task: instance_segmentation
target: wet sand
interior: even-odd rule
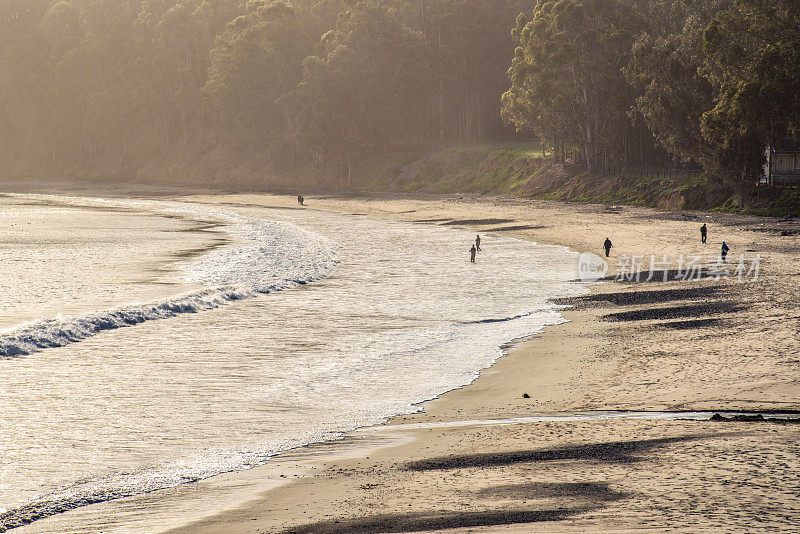
[[[765,422],[704,421],[660,418],[659,411],[800,410],[800,315],[797,311],[800,272],[797,222],[734,215],[672,212],[499,198],[377,197],[306,197],[307,209],[325,209],[403,220],[472,228],[476,233],[503,232],[513,236],[599,253],[606,236],[613,241],[610,276],[614,275],[620,255],[669,255],[668,263],[676,264],[680,255],[705,254],[704,263],[713,262],[724,239],[732,249],[728,260],[761,255],[758,281],[717,280],[632,282],[609,280],[594,284],[592,295],[567,301],[566,322],[515,346],[472,384],[423,404],[424,413],[392,419],[385,425],[352,433],[353,441],[384,433],[398,438],[396,444],[342,460],[323,455],[305,462],[311,473],[290,484],[264,492],[260,498],[170,532],[191,533],[509,532],[760,531],[797,531],[800,527],[798,440],[800,425]],[[294,207],[293,198],[258,195],[212,196],[190,200]],[[547,421],[489,424],[485,421],[566,412],[588,412],[588,416]],[[591,419],[597,410],[638,410],[652,413],[652,419]],[[709,244],[700,244],[699,225],[709,224]]]

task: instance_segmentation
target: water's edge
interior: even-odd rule
[[[141,320],[158,319],[173,316],[178,313],[189,313],[214,308],[227,303],[265,293],[315,281],[319,279],[312,277],[306,280],[302,279],[290,281],[285,287],[272,287],[265,290],[224,286],[214,289],[212,294],[205,292],[193,293],[185,297],[188,301],[177,299],[146,305],[147,309],[108,310],[109,317],[96,318],[96,323],[83,317],[77,319],[81,322],[77,331],[69,332],[64,337],[66,343],[74,342],[106,329],[123,327],[139,323],[138,317],[152,313],[152,317],[148,316]],[[170,488],[159,488],[154,490],[130,495],[108,496],[101,495],[94,499],[85,497],[71,502],[54,503],[54,508],[42,508],[40,503],[33,503],[0,515],[0,524],[11,524],[10,529],[27,524],[40,519],[97,503],[107,503],[112,499],[132,499],[149,493],[157,496],[159,492],[170,491]],[[320,459],[319,449],[329,449],[320,454],[326,457],[341,457],[342,453],[352,456],[352,447],[348,448],[348,437],[351,433],[379,427],[388,428],[386,424],[402,414],[387,417],[377,425],[368,425],[334,433],[323,438],[276,454],[264,462],[273,460],[280,462],[287,458],[294,458],[306,456],[308,460]],[[453,388],[416,404],[418,411],[424,411],[424,404],[441,397],[452,391],[467,388],[479,378],[481,373],[495,365],[499,359],[506,357],[512,349],[524,344],[537,342],[534,337],[544,333],[547,327],[568,322],[559,312],[560,320],[544,325],[541,331],[532,333],[520,338],[507,340],[500,346],[501,352],[489,365],[476,373],[470,382]],[[3,336],[0,340],[0,357],[31,353],[20,351],[15,343],[7,343],[7,338]],[[62,346],[46,340],[40,343],[30,337],[22,339],[27,344],[23,350],[35,351],[41,348]],[[369,450],[397,445],[398,441],[394,438],[389,440],[383,439],[366,448],[359,446],[357,454],[368,454]],[[213,483],[214,479],[231,473],[219,473],[204,479],[197,478],[183,480],[182,484],[204,480]],[[5,334],[16,337],[10,341],[20,341],[19,331]],[[230,503],[225,509],[236,509],[241,503]],[[554,311],[562,310],[566,307],[554,305],[548,300]],[[203,303],[198,307],[193,305],[199,296]],[[19,520],[15,526],[11,513]],[[243,468],[232,473],[241,473],[249,468]],[[8,529],[0,525],[0,533]]]

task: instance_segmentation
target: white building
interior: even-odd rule
[[[800,146],[789,147],[776,145],[768,145],[765,152],[766,160],[764,167],[764,173],[759,183],[763,185],[780,186],[796,186],[800,185]]]

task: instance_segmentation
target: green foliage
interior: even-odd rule
[[[688,177],[671,173],[656,173],[644,175],[611,176],[585,173],[578,165],[566,166],[555,163],[552,157],[544,156],[539,147],[521,143],[503,145],[495,143],[429,152],[382,154],[377,152],[355,170],[355,179],[359,187],[371,190],[393,189],[397,191],[451,194],[467,193],[478,194],[507,194],[553,200],[631,205],[668,208],[707,209],[725,207],[731,196],[730,192],[704,177],[696,175]]]
[[[713,106],[713,86],[700,71],[704,58],[702,53],[703,33],[712,15],[710,11],[693,12],[685,4],[677,3],[676,9],[680,8],[678,20],[686,21],[665,33],[662,26],[651,28],[639,35],[633,46],[630,60],[625,69],[627,79],[637,89],[636,112],[640,114],[657,141],[669,152],[685,162],[697,161],[707,149],[700,128],[701,115]]]
[[[783,217],[800,217],[800,189],[786,189],[772,195],[764,201],[758,202],[756,206],[745,211],[749,213],[762,216]]]
[[[629,81],[639,87],[641,93],[637,100],[637,108],[656,138],[666,150],[683,160],[701,163],[708,175],[726,184],[737,192],[740,202],[750,203],[753,188],[762,172],[764,149],[773,138],[798,134],[800,104],[796,96],[800,91],[797,69],[800,64],[800,5],[782,0],[717,0],[699,3],[673,1],[673,11],[684,24],[666,31],[660,26],[655,26],[639,36],[633,50],[632,59],[626,70]]]
[[[322,54],[305,59],[303,79],[294,93],[300,112],[301,133],[311,148],[327,155],[343,155],[350,175],[354,154],[365,150],[388,146],[394,140],[402,140],[407,131],[417,132],[424,128],[427,116],[425,107],[420,105],[427,95],[427,46],[421,34],[407,27],[400,21],[396,11],[384,4],[362,1],[340,15],[335,29],[325,34],[320,44]]]
[[[431,153],[418,153],[405,156],[394,165],[383,165],[383,172],[374,165],[369,166],[369,171],[358,168],[360,186],[370,189],[383,189],[390,188],[408,192],[445,193],[510,193],[519,192],[521,187],[528,183],[544,161],[540,151],[529,145],[520,144],[515,146],[492,145],[471,145],[463,148],[442,150]]]
[[[175,154],[211,154],[218,150],[268,162],[275,168],[312,169],[333,182],[356,184],[361,163],[377,153],[423,152],[450,148],[451,158],[422,165],[411,182],[404,164],[397,163],[392,180],[414,190],[521,191],[535,170],[522,163],[520,151],[495,147],[487,160],[468,147],[514,136],[504,123],[542,143],[558,164],[582,163],[586,175],[574,179],[589,184],[597,174],[632,166],[702,165],[707,175],[737,192],[739,202],[749,203],[765,145],[776,137],[800,139],[800,3],[781,0],[537,0],[531,11],[528,0],[297,0],[291,4],[281,0],[5,0],[0,5],[0,165],[7,168],[129,174],[152,161]]]
[[[367,151],[468,142],[508,134],[499,118],[498,101],[505,84],[505,63],[514,48],[508,30],[525,0],[500,0],[489,5],[471,0],[298,0],[296,4],[264,0],[3,0],[0,9],[0,166],[66,170],[78,174],[97,169],[135,168],[162,156],[183,152],[208,153],[219,147],[267,157],[277,163],[349,168]]]
[[[727,179],[744,194],[756,183],[763,161],[763,148],[775,135],[790,132],[797,136],[800,131],[800,79],[797,74],[800,63],[800,5],[795,2],[775,0],[736,0],[731,6],[719,12],[704,33],[704,49],[707,59],[703,71],[716,89],[714,107],[703,114],[701,125],[704,138],[715,147],[710,167],[715,174]]]
[[[534,8],[533,17],[529,20],[523,15],[519,15],[513,35],[520,45],[516,49],[509,72],[511,87],[503,96],[502,115],[520,131],[529,131],[556,149],[566,142],[580,145],[583,160],[589,173],[601,170],[601,156],[607,157],[614,151],[615,138],[620,132],[616,129],[623,121],[629,105],[624,78],[621,69],[626,61],[637,23],[621,3],[611,0],[602,2],[577,0],[539,1]]]
[[[209,77],[204,87],[213,121],[226,133],[225,140],[234,144],[263,146],[273,144],[283,130],[284,118],[276,99],[294,88],[301,79],[303,57],[310,46],[298,41],[299,28],[294,9],[284,2],[269,3],[251,0],[247,4],[248,13],[233,20],[216,40],[210,55]]]

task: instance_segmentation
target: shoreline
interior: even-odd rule
[[[425,412],[393,418],[378,427],[412,436],[407,444],[390,445],[359,457],[340,460],[322,457],[312,461],[317,473],[275,490],[267,491],[257,500],[168,532],[172,534],[230,532],[425,532],[449,528],[473,532],[592,531],[623,532],[647,528],[666,528],[690,531],[707,528],[746,531],[746,526],[705,521],[655,521],[618,504],[627,500],[616,494],[613,476],[585,483],[603,486],[607,499],[581,486],[557,489],[553,480],[525,494],[520,477],[508,472],[502,460],[492,459],[493,450],[523,445],[519,435],[536,435],[552,424],[561,427],[554,438],[538,444],[573,447],[576,433],[579,443],[605,438],[606,444],[636,448],[639,442],[672,444],[695,440],[721,440],[718,423],[703,421],[620,421],[602,427],[595,422],[545,423],[528,422],[505,425],[424,426],[428,423],[523,416],[535,412],[615,409],[716,410],[800,409],[800,397],[792,393],[787,403],[769,389],[766,398],[741,398],[735,393],[718,397],[689,399],[685,387],[656,399],[633,393],[602,396],[584,388],[599,385],[590,376],[608,377],[620,372],[618,360],[597,356],[604,351],[614,351],[616,338],[606,334],[620,328],[602,318],[631,308],[620,304],[591,304],[592,299],[607,293],[692,290],[691,282],[663,282],[655,285],[603,282],[592,285],[588,301],[562,313],[569,322],[547,327],[544,332],[515,345],[469,385],[448,392],[422,404]],[[460,209],[442,207],[436,200],[312,199],[310,204],[335,211],[437,224],[460,223],[481,232]],[[471,466],[484,473],[477,480],[456,482],[454,496],[442,496],[441,480],[408,480],[408,471],[397,467],[435,457],[442,459],[459,457],[482,457],[489,463]],[[558,506],[521,510],[511,507],[512,495],[501,500],[502,506],[475,513],[472,508],[486,507],[485,499],[472,497],[472,506],[463,505],[464,494],[485,483],[487,475],[513,495],[512,485],[522,492],[523,500]],[[541,203],[591,218],[601,212],[606,219],[619,213],[607,213],[605,207]],[[718,216],[731,231],[745,233],[736,226],[752,226],[767,222],[739,216]],[[622,208],[634,212],[633,219],[646,215],[687,224],[684,216],[636,208]],[[491,199],[490,211],[504,212],[532,203]],[[751,436],[754,427],[745,423],[729,423],[721,430],[739,435]],[[549,241],[582,252],[588,238]],[[534,224],[515,224],[508,234],[538,230]],[[674,240],[678,250],[692,248],[679,232]],[[613,441],[614,437],[650,435],[645,440]],[[779,432],[796,439],[797,430],[784,427]],[[240,202],[253,203],[254,195],[235,195]],[[602,517],[604,508],[618,509],[611,519]],[[731,381],[724,381],[717,390],[729,388]],[[575,468],[566,470],[569,477],[575,477]],[[689,223],[699,217],[690,213]],[[463,204],[476,204],[474,198]]]
[[[174,516],[165,525],[184,525],[167,531],[153,523],[150,532],[424,532],[449,528],[473,532],[590,531],[624,532],[647,528],[666,528],[690,531],[714,526],[710,523],[653,520],[633,504],[621,481],[628,476],[617,471],[588,482],[579,480],[587,462],[605,463],[580,448],[591,442],[605,443],[607,448],[647,452],[694,440],[699,432],[722,447],[743,446],[741,442],[719,444],[713,436],[720,423],[689,421],[620,421],[522,422],[510,424],[471,424],[474,420],[523,417],[529,414],[611,409],[728,410],[800,409],[800,396],[792,378],[779,384],[773,372],[757,395],[735,375],[722,377],[703,399],[686,391],[693,387],[665,380],[675,374],[668,364],[650,372],[660,384],[652,395],[648,383],[624,385],[638,365],[652,357],[645,348],[653,346],[651,320],[643,333],[605,318],[631,309],[631,305],[595,299],[604,295],[695,289],[692,283],[624,284],[606,281],[591,285],[591,293],[562,313],[570,322],[552,326],[524,341],[517,342],[469,385],[448,392],[422,404],[425,412],[392,418],[384,424],[350,432],[344,442],[366,440],[373,429],[394,433],[391,440],[366,449],[336,440],[286,452],[290,469],[279,475],[258,474],[273,468],[271,464],[207,479],[212,484],[238,486],[243,478],[256,480],[246,497],[201,511],[186,504],[187,517],[207,516],[199,521],[186,521]],[[620,212],[603,206],[497,198],[376,198],[307,197],[311,208],[431,224],[444,224],[566,246],[577,251],[591,250],[594,234],[611,232]],[[637,238],[654,231],[692,224],[700,215],[625,207],[626,226]],[[259,194],[215,194],[207,196],[183,196],[179,200],[292,207],[294,198]],[[503,455],[522,449],[530,456],[538,451],[558,451],[579,465],[557,467],[563,472],[556,476],[530,462],[507,462]],[[783,255],[773,265],[781,268],[769,278],[782,289],[796,277],[788,260],[798,250],[796,236],[788,249],[777,235],[769,235],[768,248]],[[739,248],[753,228],[772,221],[742,216],[714,215],[722,226],[738,234],[730,243]],[[445,492],[435,468],[412,478],[408,465],[433,459],[454,458],[471,465],[449,468]],[[663,245],[657,238],[613,240],[633,254]],[[797,430],[782,427],[778,437],[763,443],[784,452],[790,437],[796,441]],[[671,241],[676,253],[692,252],[691,238],[677,232]],[[621,358],[620,338],[643,344],[630,358]],[[727,433],[735,427],[751,439],[753,425],[727,422],[722,429]],[[795,339],[776,351],[785,356],[798,348]],[[654,304],[697,302],[697,298],[663,299]],[[566,220],[549,226],[538,219],[563,215]],[[763,349],[770,336],[759,335],[750,344]],[[740,525],[721,523],[714,528],[747,531]],[[462,425],[433,427],[423,425],[462,420]],[[146,497],[154,505],[172,490]],[[691,342],[709,351],[710,337]],[[518,463],[527,465],[525,475],[512,470]],[[619,453],[611,451],[609,465],[618,463]],[[797,297],[784,299],[783,305],[797,304]],[[725,293],[737,288],[728,283],[723,285]],[[615,378],[610,388],[601,379]],[[751,312],[734,312],[734,319]],[[278,488],[268,489],[273,482],[282,482]],[[654,303],[638,302],[637,309]],[[125,506],[124,498],[111,506]],[[651,461],[636,457],[650,468]],[[641,223],[649,215],[655,222]],[[785,509],[795,506],[782,500]]]
[[[493,350],[491,353],[484,353],[487,354],[491,354],[491,358],[493,359],[498,356],[500,356],[500,354],[498,350],[496,355]],[[557,293],[563,295],[568,294],[576,294],[571,291],[568,289],[564,292],[559,292]],[[434,388],[434,390],[430,392],[430,388],[428,393],[437,393],[442,390],[439,388]],[[464,380],[466,383],[466,381],[470,381],[472,380],[471,376],[467,376]],[[431,395],[426,394],[426,396],[424,397],[418,396],[417,399],[426,398]],[[509,338],[513,336],[509,336],[507,337],[502,337],[501,340],[504,341]],[[488,361],[484,360],[483,364],[488,365]],[[45,523],[41,521],[36,524],[42,525]],[[276,212],[270,212],[272,213],[276,213],[280,214],[280,210]],[[65,523],[63,524],[69,524],[65,517]],[[462,382],[455,382],[452,384],[459,384]],[[270,216],[268,213],[266,216],[268,219]],[[499,339],[496,343],[496,344],[500,344],[500,343]],[[528,331],[532,331],[534,329],[530,328],[532,329],[528,329]],[[513,329],[512,330],[516,331],[519,329]],[[551,314],[555,316],[557,314]],[[190,207],[189,209],[194,209]],[[556,318],[557,320],[557,315]]]
[[[479,375],[471,383],[445,392],[420,404],[423,410],[413,414],[392,416],[382,423],[353,430],[334,440],[310,444],[280,453],[274,457],[273,461],[249,470],[255,473],[273,463],[280,464],[298,455],[304,459],[299,466],[294,464],[283,475],[294,479],[260,492],[258,497],[237,503],[223,511],[181,526],[157,531],[165,534],[265,532],[279,532],[273,529],[263,530],[263,524],[253,531],[254,515],[261,520],[265,514],[280,513],[274,501],[284,503],[302,500],[310,484],[314,485],[319,470],[350,469],[356,466],[363,467],[376,457],[393,458],[393,451],[414,451],[418,443],[425,442],[429,433],[449,432],[454,429],[505,424],[503,417],[519,416],[528,411],[511,409],[485,414],[492,419],[479,422],[464,418],[479,415],[472,411],[459,414],[465,398],[475,397],[472,390],[483,377],[505,372],[497,366],[518,354],[525,354],[532,348],[541,348],[543,338],[553,329],[570,325],[574,321],[568,319],[562,323],[545,327],[542,332],[521,340],[513,341],[493,365],[480,371]],[[377,435],[385,438],[370,446],[353,449],[351,444]],[[335,500],[336,488],[328,488],[322,492],[325,498]],[[241,472],[233,472],[221,476],[236,478]],[[268,502],[274,505],[267,510],[258,509]],[[430,423],[440,423],[442,428],[428,427]],[[565,334],[552,335],[558,339]],[[417,455],[405,453],[410,458]],[[323,452],[315,451],[321,447]]]

